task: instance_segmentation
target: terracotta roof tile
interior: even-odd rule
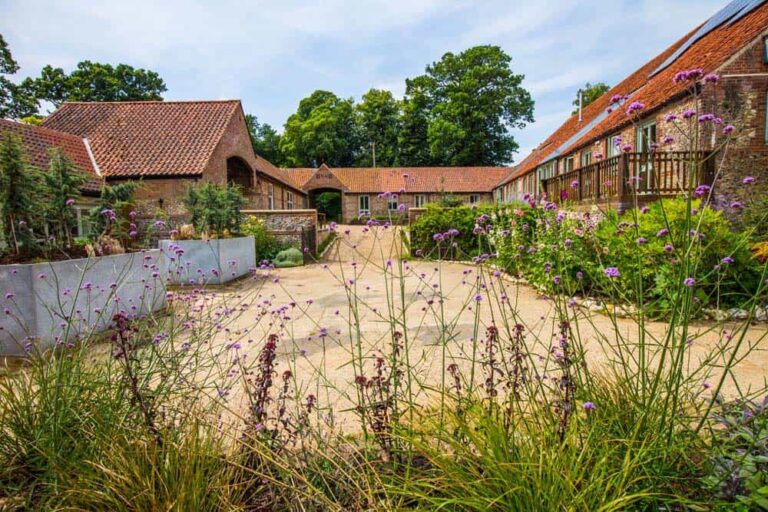
[[[505,178],[499,185],[530,172],[540,164],[550,159],[554,150],[567,143],[586,125],[605,112],[609,105],[611,97],[616,94],[631,95],[630,101],[639,101],[645,104],[647,114],[678,97],[684,92],[686,84],[674,84],[672,79],[678,71],[702,67],[705,73],[712,72],[722,65],[733,55],[764,32],[768,26],[768,4],[764,4],[733,24],[725,23],[697,41],[672,63],[660,72],[651,76],[654,71],[695,33],[698,27],[682,38],[622,81],[583,110],[583,121],[579,123],[577,116],[573,115],[545,140],[538,148],[515,167],[515,171]],[[630,123],[622,108],[618,108],[598,122],[593,127],[563,148],[562,154],[570,153],[616,131]]]
[[[0,133],[13,133],[21,138],[24,148],[27,161],[32,166],[43,169],[48,167],[50,160],[49,149],[57,148],[80,170],[89,175],[89,179],[81,189],[85,192],[97,192],[101,190],[103,180],[99,175],[88,152],[87,143],[81,137],[40,126],[37,126],[0,119]]]
[[[287,181],[297,188],[302,189],[309,180],[316,173],[317,169],[313,168],[291,168],[289,169],[281,169],[282,175],[286,181]]]
[[[402,167],[380,168],[332,168],[331,172],[353,193],[365,193],[396,192],[402,188],[414,193],[424,193],[440,191],[459,193],[478,192],[490,192],[499,181],[510,172],[510,167],[498,167],[478,166],[476,167]],[[284,169],[285,174],[299,186],[305,185],[317,170],[309,168]]]
[[[240,109],[240,103],[237,99],[216,101],[149,101],[127,102],[66,102],[43,122],[44,126],[87,138],[103,175],[110,177],[177,176],[201,175],[233,115]]]

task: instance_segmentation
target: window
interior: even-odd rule
[[[294,206],[293,192],[289,191],[286,192],[287,209],[292,210]]]
[[[621,150],[619,146],[619,142],[622,138],[619,136],[613,136],[608,139],[607,144],[608,147],[607,150],[608,157],[612,157],[616,156],[620,154]]]
[[[765,122],[765,142],[767,146],[768,144],[768,94],[766,94],[766,101]]]
[[[370,214],[369,199],[369,195],[360,195],[359,198],[359,216]]]
[[[415,197],[415,207],[418,208],[422,208],[427,202],[427,196],[423,194],[417,194]]]
[[[651,145],[656,143],[656,123],[649,123],[638,128],[637,135],[637,140],[636,147],[638,152],[647,153],[651,152]]]
[[[268,209],[272,210],[275,209],[274,184],[270,183],[269,183],[267,188],[268,190]]]
[[[574,168],[574,157],[569,157],[564,160],[563,173],[571,172]]]
[[[478,194],[470,194],[469,199],[469,203],[472,204],[478,203],[480,200],[480,195]]]
[[[88,208],[80,206],[76,206],[75,208],[77,223],[77,237],[86,237],[90,235],[91,229],[89,212]]]
[[[398,205],[397,196],[395,195],[390,195],[388,198],[388,210],[391,211],[395,211],[398,209]]]
[[[539,167],[537,172],[539,181],[549,179],[555,175],[555,167],[556,161],[553,160]]]
[[[768,36],[764,36],[763,39],[763,62],[767,64],[768,64]]]
[[[587,151],[586,150],[581,152],[581,161],[580,165],[581,167],[585,167],[591,164],[592,158],[592,152],[591,150]]]

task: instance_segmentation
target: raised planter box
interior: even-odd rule
[[[256,265],[255,256],[255,242],[253,236],[236,238],[209,240],[183,240],[179,241],[165,240],[160,240],[160,249],[166,258],[166,279],[169,284],[185,285],[222,284],[242,276],[249,274]]]
[[[0,266],[0,303],[2,307],[0,318],[0,356],[22,356],[33,350],[43,350],[71,341],[83,332],[98,332],[107,328],[114,314],[121,311],[129,315],[147,314],[164,308],[166,304],[166,293],[163,277],[165,273],[165,261],[159,249],[137,253],[44,263]]]

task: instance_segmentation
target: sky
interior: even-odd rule
[[[242,99],[244,110],[281,131],[286,118],[295,111],[300,100],[318,89],[330,90],[342,97],[352,97],[357,101],[371,87],[387,89],[400,98],[404,92],[406,79],[423,73],[426,65],[440,59],[443,54],[483,44],[499,45],[512,58],[512,71],[525,75],[523,83],[535,99],[535,122],[513,133],[520,146],[517,162],[561,124],[570,114],[577,90],[587,82],[603,81],[613,85],[720,9],[728,0],[616,0],[608,1],[544,0],[284,0],[280,1],[184,0],[0,0],[0,29],[21,69],[14,79],[37,75],[45,64],[71,71],[81,59],[157,70],[168,87],[165,99]]]

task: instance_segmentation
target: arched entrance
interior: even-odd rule
[[[325,214],[327,220],[339,223],[342,221],[342,190],[331,188],[319,188],[308,191],[309,207],[316,210],[320,213]]]
[[[238,185],[244,194],[247,194],[251,192],[253,185],[253,172],[248,164],[244,160],[236,156],[234,156],[227,159],[226,163],[227,167],[227,183]]]

